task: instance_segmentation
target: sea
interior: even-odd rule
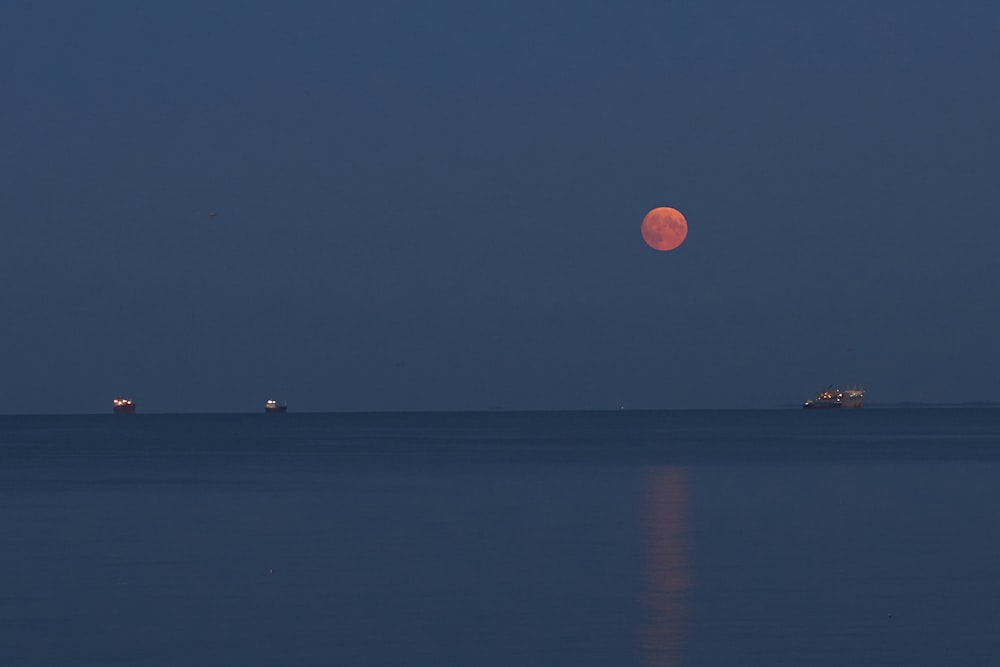
[[[1000,409],[867,409],[859,410],[359,413],[295,414],[0,416],[0,666],[325,666],[329,665],[630,666],[1000,665]]]

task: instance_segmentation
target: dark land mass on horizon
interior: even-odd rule
[[[990,401],[948,402],[921,402],[917,401],[901,402],[872,402],[866,401],[865,405],[863,409],[938,409],[961,408],[1000,408],[1000,402]],[[802,404],[795,404],[791,405],[784,405],[779,409],[785,409],[802,408]]]
[[[389,410],[304,410],[280,414],[319,415],[340,414],[344,415],[403,414],[437,414],[554,413],[605,413],[628,412],[634,413],[723,411],[742,412],[796,410],[802,410],[802,403],[790,403],[770,407],[754,408],[731,408],[723,407],[701,408],[626,408],[535,409],[527,408],[507,408],[493,407],[478,409]],[[871,410],[912,409],[1000,409],[1000,401],[940,402],[875,402],[867,403],[863,409]],[[154,411],[128,414],[132,417],[143,415],[167,416],[176,415],[208,416],[215,415],[248,415],[265,414],[255,410],[235,411]],[[67,412],[63,413],[0,413],[0,417],[92,416],[122,416],[107,412]]]

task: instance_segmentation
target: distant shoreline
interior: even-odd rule
[[[913,401],[907,402],[866,402],[863,409],[965,409],[988,408],[1000,408],[1000,402],[990,401],[956,402],[917,402]],[[792,408],[797,407],[801,408],[801,404],[783,406],[786,408]]]
[[[665,412],[773,411],[802,410],[802,403],[789,403],[770,407],[752,408],[726,408],[722,407],[702,408],[614,408],[548,409],[502,408],[492,407],[477,409],[397,410],[343,410],[297,411],[294,415],[339,415],[452,414],[506,414],[529,413],[608,413],[630,412],[634,413]],[[864,409],[871,410],[902,409],[1000,409],[1000,401],[973,401],[964,402],[866,402]],[[151,411],[133,415],[117,415],[118,419],[128,421],[125,417],[132,418],[144,416],[217,416],[264,415],[263,411],[202,411],[180,412],[173,411],[155,412]],[[0,413],[0,417],[94,416],[116,416],[109,412],[32,413]],[[851,412],[856,410],[846,409]]]
[[[1000,402],[990,401],[975,401],[971,402],[906,402],[884,403],[866,403],[866,407],[879,408],[995,408],[1000,407]]]

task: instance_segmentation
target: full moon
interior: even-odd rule
[[[678,210],[668,207],[658,207],[648,212],[642,222],[641,231],[644,240],[651,248],[662,251],[667,251],[675,249],[683,243],[687,235],[688,228],[686,219]]]

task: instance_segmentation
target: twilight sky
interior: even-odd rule
[[[1000,4],[989,2],[629,2],[316,2],[186,1],[150,3],[57,1],[6,2],[0,10],[0,282],[1,412],[108,412],[114,394],[130,395],[144,412],[261,410],[265,398],[287,399],[293,411],[466,409],[763,408],[797,404],[828,383],[865,385],[871,402],[999,400],[1000,396],[1000,234],[997,205],[1000,164]],[[667,254],[648,249],[639,233],[643,215],[655,206],[675,206],[687,216],[687,243]]]

